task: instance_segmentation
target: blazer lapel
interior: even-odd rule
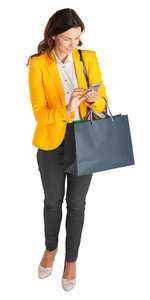
[[[50,75],[53,79],[54,83],[55,84],[63,106],[66,105],[64,93],[62,84],[58,69],[56,60],[52,50],[51,50],[50,54],[52,58],[51,60],[47,54],[46,56],[48,71]],[[83,69],[83,64],[81,60],[80,62],[80,56],[78,51],[77,48],[74,48],[74,49],[72,52],[73,59],[78,85],[79,88],[83,88],[88,89],[87,84]],[[80,105],[82,106],[82,101]]]

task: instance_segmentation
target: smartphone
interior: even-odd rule
[[[89,91],[93,89],[93,90],[98,91],[99,87],[101,84],[101,82],[98,82],[98,83],[90,85],[90,86],[87,91]]]
[[[84,92],[83,92],[81,97],[82,97],[89,91],[93,89],[93,90],[98,91],[99,87],[101,84],[101,82],[96,83],[91,85],[90,86],[87,90],[85,88]]]

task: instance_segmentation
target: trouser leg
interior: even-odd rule
[[[84,175],[80,176],[76,176],[71,174],[67,174],[67,189],[66,198],[67,206],[66,227],[66,244],[65,242],[66,250],[66,254],[65,259],[66,261],[71,262],[76,261],[78,254],[79,247],[81,238],[82,230],[84,222],[84,216],[86,201],[86,196],[89,189],[90,184],[92,177],[93,174]]]
[[[62,204],[64,196],[65,190],[65,175],[63,167],[63,145],[61,144],[57,149],[51,150],[45,151],[47,150],[38,149],[37,154],[37,159],[40,173],[45,196],[44,201],[44,206],[43,210],[44,220],[45,244],[47,250],[53,250],[57,248],[58,242],[58,237],[62,216]]]

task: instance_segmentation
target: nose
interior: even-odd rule
[[[74,49],[73,48],[76,46],[76,41],[75,41],[70,44],[70,48]]]

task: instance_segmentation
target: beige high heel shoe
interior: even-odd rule
[[[62,281],[62,286],[65,291],[69,291],[73,289],[75,287],[76,283],[76,278],[72,280],[70,280],[66,278],[63,278],[62,276],[62,280],[61,283]]]
[[[61,280],[62,286],[65,291],[69,291],[73,289],[75,287],[76,283],[76,278],[71,280],[72,279],[63,278],[63,275]]]
[[[44,267],[40,265],[38,267],[38,277],[41,279],[45,278],[52,274],[53,265],[52,267]],[[53,260],[53,264],[54,263],[55,257],[58,250],[58,247],[57,249]]]

